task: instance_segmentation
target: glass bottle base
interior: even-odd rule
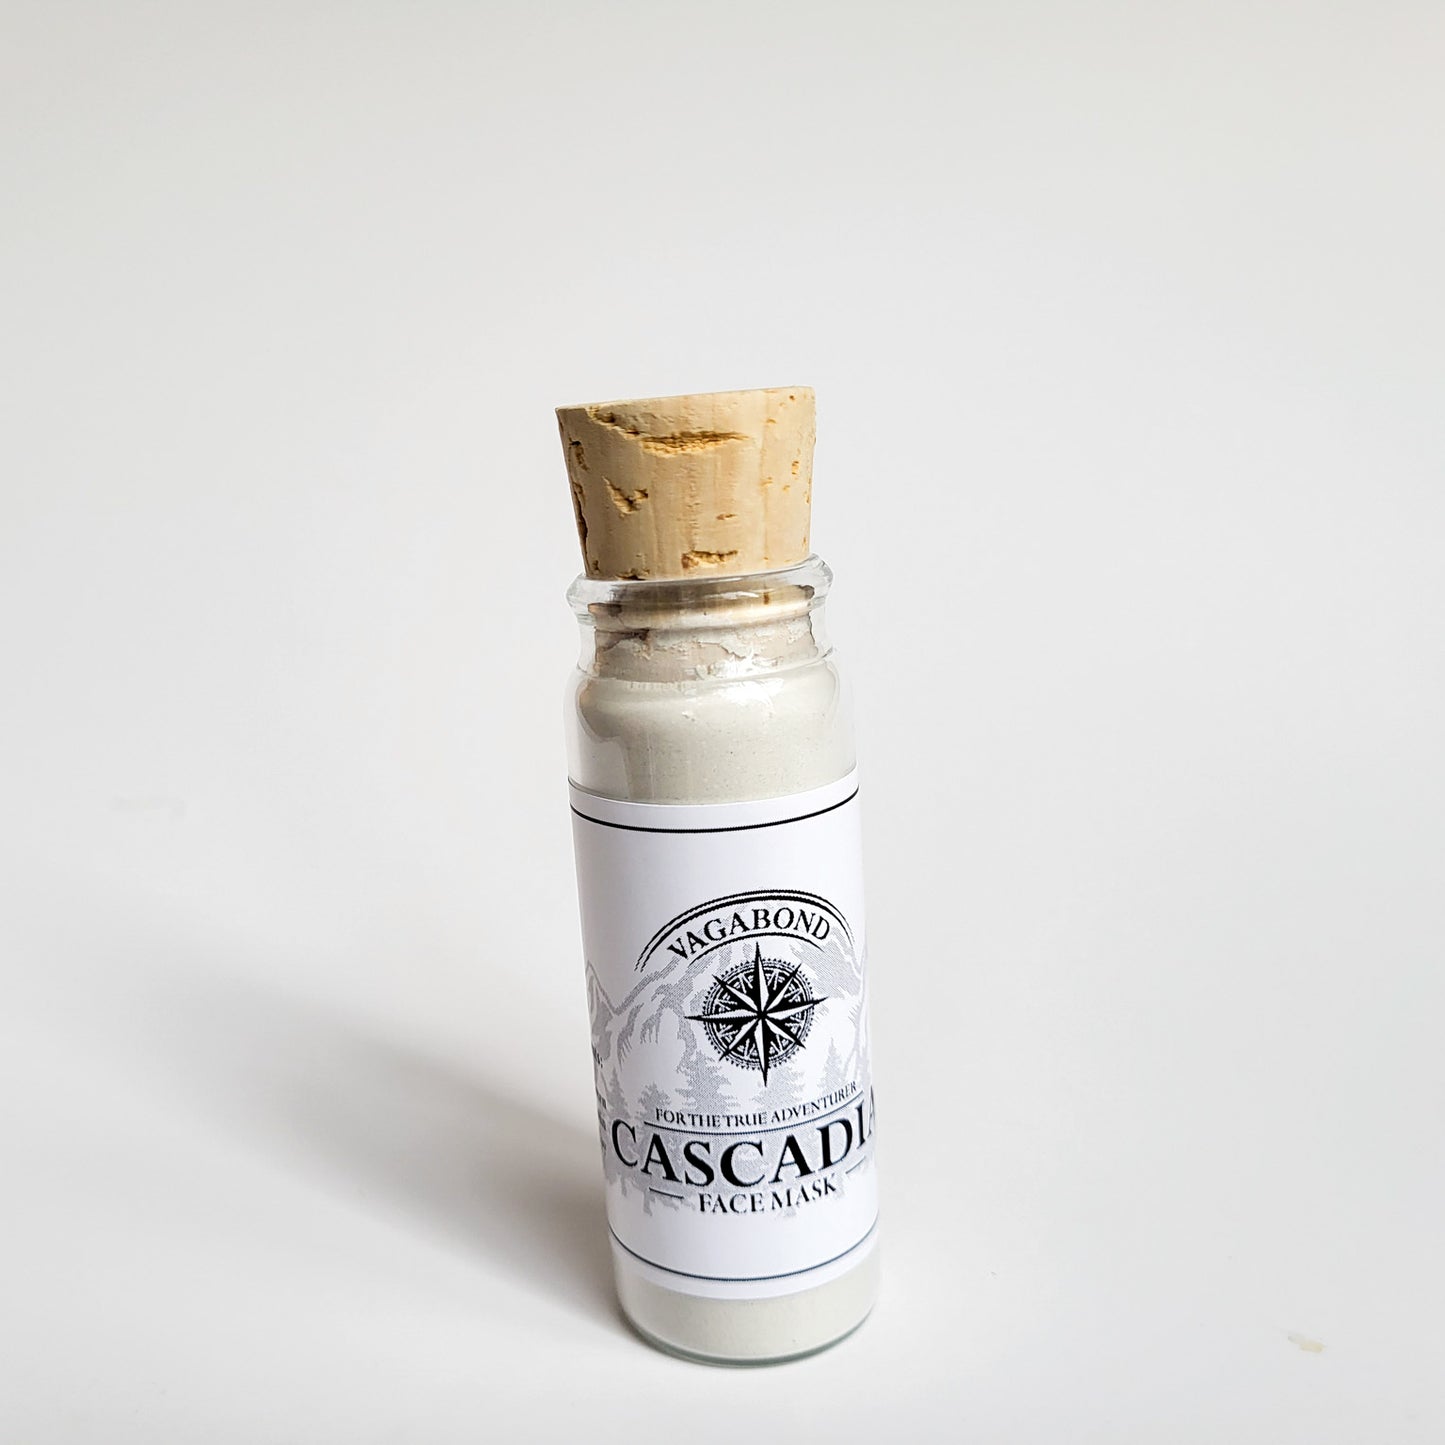
[[[776,1363],[816,1353],[844,1339],[863,1323],[875,1303],[879,1282],[879,1252],[876,1243],[845,1275],[797,1293],[756,1300],[717,1300],[684,1294],[664,1287],[645,1277],[636,1262],[614,1251],[615,1277],[619,1301],[630,1323],[650,1344],[684,1358],[710,1364],[749,1365]]]

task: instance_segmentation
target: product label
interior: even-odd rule
[[[716,1298],[760,1298],[811,1287],[847,1270],[872,1246],[877,1217],[857,782],[853,774],[821,789],[762,802],[678,806],[625,803],[572,788],[575,844],[608,1218],[614,1244],[668,1289]]]

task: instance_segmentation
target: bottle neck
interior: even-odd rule
[[[583,632],[579,669],[588,676],[658,684],[701,683],[761,677],[821,660],[829,651],[823,627],[823,606],[833,575],[822,559],[812,556],[792,568],[746,576],[656,581],[600,581],[579,576],[568,595]]]

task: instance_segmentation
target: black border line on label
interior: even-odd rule
[[[856,787],[851,794],[838,802],[811,813],[767,822],[711,827],[660,827],[620,823],[597,818],[582,812],[574,804],[570,811],[579,818],[597,825],[621,830],[654,833],[701,834],[753,830],[778,826],[809,820],[827,814],[852,802],[859,795]]]
[[[880,1216],[876,1214],[868,1230],[851,1246],[831,1258],[800,1269],[771,1275],[746,1277],[716,1276],[692,1273],[662,1265],[633,1250],[620,1239],[609,1223],[609,1233],[618,1246],[626,1253],[643,1263],[667,1273],[700,1281],[724,1283],[759,1283],[795,1277],[824,1268],[841,1260],[858,1249],[870,1239],[877,1229]]]

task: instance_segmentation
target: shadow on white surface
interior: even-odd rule
[[[291,1172],[323,1181],[373,1215],[442,1240],[463,1255],[473,1254],[485,1269],[600,1322],[625,1330],[612,1287],[595,1141],[587,1132],[516,1096],[515,1091],[399,1037],[385,1037],[366,1023],[304,999],[240,980],[189,978],[160,1003],[163,1022],[155,1063],[181,1074],[193,1101],[250,1147],[260,1149]]]

